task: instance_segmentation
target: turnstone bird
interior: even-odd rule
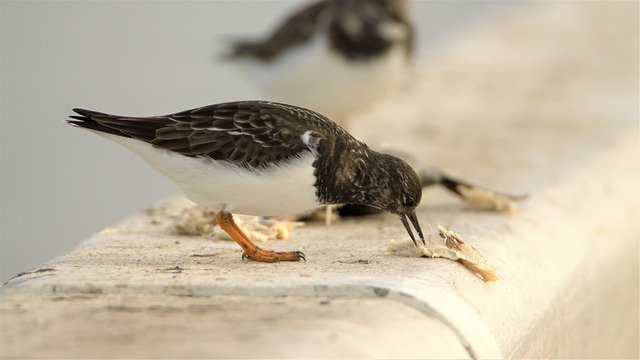
[[[299,105],[316,111],[344,125],[351,114],[368,107],[382,99],[401,85],[408,71],[414,44],[414,29],[409,14],[408,0],[325,0],[313,3],[291,15],[272,33],[264,39],[255,41],[238,41],[229,48],[226,58],[244,67],[263,93],[270,99]]]
[[[399,216],[415,245],[416,241],[410,223],[424,243],[424,238],[415,213],[422,196],[422,185],[416,173],[406,162],[396,157],[374,151],[364,143],[355,139],[336,123],[317,113],[303,108],[280,103],[261,101],[240,101],[207,106],[163,116],[145,117],[116,116],[77,108],[69,124],[89,130],[117,142],[135,153],[178,185],[188,198],[195,202],[216,210],[216,222],[243,248],[243,258],[267,262],[304,260],[305,256],[301,251],[277,252],[261,249],[235,225],[232,213],[252,215],[278,215],[296,212],[330,204],[366,204]]]

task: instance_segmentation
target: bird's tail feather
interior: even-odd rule
[[[98,112],[84,109],[74,108],[73,111],[79,115],[71,115],[70,118],[75,120],[64,120],[69,124],[73,126],[95,131],[100,132],[106,133],[119,136],[129,137],[122,132],[103,125],[91,118],[96,115],[108,117],[108,114]]]

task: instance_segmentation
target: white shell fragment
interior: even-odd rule
[[[386,252],[397,254],[403,256],[418,256],[434,258],[443,258],[459,262],[480,277],[486,282],[493,282],[498,280],[499,276],[493,268],[484,258],[475,246],[466,243],[461,239],[460,235],[441,226],[438,226],[439,236],[427,236],[425,239],[426,245],[421,244],[416,248],[411,240],[405,238],[400,241],[391,240],[387,247]]]

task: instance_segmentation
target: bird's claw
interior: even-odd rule
[[[299,251],[281,252],[276,252],[274,251],[261,249],[260,247],[255,247],[251,253],[244,251],[242,255],[242,260],[249,260],[261,262],[270,262],[291,261],[299,261],[301,260],[306,261],[306,258],[303,252]]]

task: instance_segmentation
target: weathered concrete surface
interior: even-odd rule
[[[1,351],[2,358],[267,357],[430,357],[585,358],[638,358],[638,220],[640,216],[638,142],[638,4],[633,2],[561,2],[532,4],[481,24],[444,47],[438,57],[419,63],[414,83],[401,97],[354,122],[354,133],[374,146],[383,143],[410,151],[424,161],[488,186],[513,193],[528,192],[531,198],[513,216],[467,211],[460,202],[438,189],[426,190],[418,213],[423,226],[443,224],[474,244],[499,272],[502,280],[488,285],[457,263],[446,260],[399,257],[382,252],[389,239],[401,237],[403,229],[396,217],[385,215],[339,221],[330,227],[312,223],[296,230],[290,240],[268,245],[275,249],[305,251],[309,261],[302,263],[261,264],[240,261],[240,248],[230,242],[175,235],[171,230],[174,215],[186,204],[177,198],[139,214],[2,286]]]
[[[22,345],[11,352],[12,357],[64,358],[77,356],[84,358],[137,358],[278,357],[363,357],[372,355],[372,349],[376,349],[376,356],[412,358],[428,353],[441,357],[463,357],[467,354],[446,326],[425,316],[415,309],[395,302],[376,299],[274,297],[224,296],[169,296],[162,294],[48,294],[37,297],[31,296],[18,297],[20,301],[18,314],[28,313],[33,322],[32,329],[49,333],[46,337],[14,332],[5,340]],[[433,349],[441,349],[441,353],[433,353]],[[439,334],[432,337],[427,334]]]

